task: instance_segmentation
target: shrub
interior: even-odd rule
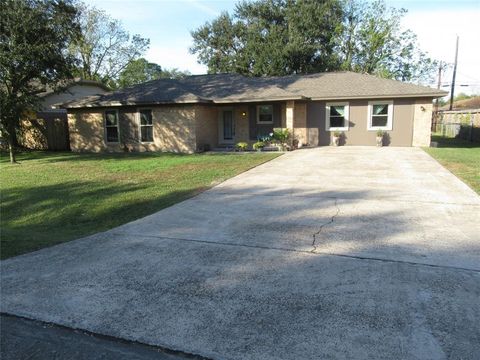
[[[246,151],[248,147],[248,144],[245,142],[241,142],[237,143],[235,147],[237,151]]]
[[[334,137],[340,137],[342,136],[342,132],[340,131],[334,131],[333,134]]]
[[[377,130],[376,135],[378,137],[383,137],[385,133],[383,130]]]
[[[272,134],[272,138],[281,144],[282,144],[286,143],[290,135],[289,131],[287,128],[281,129],[283,128],[278,128],[274,129]]]
[[[259,150],[264,148],[266,144],[263,141],[259,141],[253,144],[253,149],[258,150]]]

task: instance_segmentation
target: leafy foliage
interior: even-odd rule
[[[192,32],[194,43],[190,51],[198,56],[200,62],[207,65],[210,73],[233,72],[254,76],[271,75],[284,75],[294,73],[308,73],[335,69],[335,59],[333,52],[334,39],[342,14],[340,2],[336,0],[314,1],[261,0],[253,2],[244,1],[237,4],[233,16],[225,13]]]
[[[118,82],[118,86],[122,88],[130,86],[148,81],[153,80],[160,78],[162,73],[162,69],[160,65],[153,63],[148,62],[145,58],[140,58],[135,60],[131,60],[120,74]]]
[[[346,70],[374,74],[384,77],[407,81],[429,79],[436,67],[436,63],[419,49],[415,34],[408,30],[402,31],[400,22],[406,11],[401,9],[388,8],[383,0],[368,2],[361,0],[306,0],[300,1],[278,0],[258,0],[238,2],[233,14],[224,13],[192,32],[193,44],[190,51],[198,56],[199,63],[207,65],[209,73],[234,72],[252,76],[278,76],[292,74],[303,74],[324,71]]]
[[[162,69],[162,71],[160,75],[160,78],[179,79],[186,78],[184,77],[188,76],[192,74],[187,70],[182,71],[177,68],[172,68],[170,69]]]
[[[79,36],[79,27],[76,9],[70,0],[1,0],[2,14],[0,18],[0,90],[1,106],[0,129],[3,137],[7,139],[11,152],[11,161],[15,162],[13,147],[17,145],[16,135],[19,130],[19,118],[24,112],[37,106],[38,100],[37,95],[48,87],[54,90],[61,85],[61,80],[71,77],[75,61],[74,57],[66,53],[67,46]]]
[[[235,149],[238,151],[246,151],[248,148],[248,144],[245,142],[240,142],[235,145]]]
[[[259,150],[263,149],[266,145],[265,142],[261,141],[258,141],[253,144],[253,149],[258,151]]]
[[[272,135],[272,139],[282,144],[288,143],[287,142],[290,137],[290,133],[288,128],[275,128],[273,131]]]
[[[120,21],[112,18],[104,11],[81,3],[79,7],[81,23],[81,32],[82,36],[70,45],[70,53],[76,57],[80,64],[78,71],[78,75],[85,79],[88,79],[100,81],[112,87],[116,85],[115,80],[131,61],[137,59],[148,49],[150,41],[137,34],[132,36],[124,29]]]
[[[373,74],[383,77],[405,81],[418,80],[430,80],[437,67],[437,63],[433,61],[423,52],[419,49],[415,34],[409,30],[402,31],[400,24],[402,18],[407,11],[403,9],[388,8],[383,0],[378,0],[372,3],[355,0],[345,2],[343,29],[337,48],[341,62],[341,69],[358,72]]]
[[[163,69],[159,64],[148,62],[145,58],[140,58],[135,60],[131,60],[120,74],[117,83],[118,87],[122,88],[145,82],[162,78],[179,79],[191,74],[187,71],[181,71],[175,68],[171,69]]]

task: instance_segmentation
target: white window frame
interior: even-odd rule
[[[368,101],[368,108],[367,131],[375,131],[380,130],[391,131],[393,128],[393,112],[394,108],[393,104],[393,100],[379,100],[375,101]],[[372,126],[373,106],[375,105],[388,105],[387,122],[387,126]]]
[[[118,109],[108,109],[104,110],[104,124],[105,138],[105,142],[108,144],[116,144],[120,143],[120,129],[119,122],[120,122]],[[117,126],[117,132],[118,140],[113,142],[108,140],[107,128],[112,128],[115,126],[107,126],[107,112],[115,112],[116,116],[117,123],[116,128]]]
[[[349,102],[328,102],[330,103],[326,103],[326,122],[325,126],[326,131],[348,131],[349,129]],[[330,110],[331,106],[344,106],[345,108],[345,116],[344,114],[345,122],[346,126],[340,127],[331,127],[330,124]]]
[[[262,105],[257,105],[256,110],[256,116],[257,124],[266,124],[266,125],[275,123],[274,122],[274,106],[271,104],[260,104]],[[259,108],[262,106],[270,106],[272,110],[272,120],[267,122],[263,121],[260,121],[260,113]]]
[[[138,127],[139,133],[138,131],[139,138],[138,138],[140,143],[145,144],[149,144],[154,143],[155,139],[154,128],[153,109],[151,108],[138,108],[137,111],[137,119]],[[140,111],[150,110],[152,117],[152,125],[142,125],[141,122],[141,116]],[[142,141],[142,136],[141,129],[142,131],[142,126],[151,126],[152,128],[152,141]]]

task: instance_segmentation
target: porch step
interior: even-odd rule
[[[264,151],[278,151],[280,150],[279,147],[275,146],[266,146],[261,150]]]
[[[232,145],[220,145],[217,147],[213,148],[213,151],[218,152],[231,152],[235,150],[235,147]]]

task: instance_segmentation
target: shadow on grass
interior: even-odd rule
[[[133,220],[140,218],[193,196],[204,190],[204,187],[194,187],[187,189],[160,193],[146,198],[142,198],[141,192],[146,189],[149,184],[121,184],[117,182],[107,185],[103,182],[66,182],[66,183],[15,189],[11,189],[7,192],[3,192],[1,208],[2,216],[1,222],[2,231],[0,253],[2,259],[28,252],[112,228]],[[138,191],[139,195],[134,198],[121,195]]]
[[[212,157],[221,158],[244,153],[219,153],[213,152],[190,154],[159,152],[143,152],[121,153],[81,153],[67,152],[45,151],[33,151],[29,152],[21,152],[17,154],[17,161],[20,163],[25,161],[38,160],[44,163],[52,163],[78,161],[121,160],[167,159],[176,159],[198,157]],[[0,163],[9,163],[9,157],[8,153],[0,152]]]
[[[459,138],[454,138],[446,137],[438,135],[432,135],[431,140],[438,143],[438,148],[475,148],[480,147],[480,143],[476,142],[472,142]]]

